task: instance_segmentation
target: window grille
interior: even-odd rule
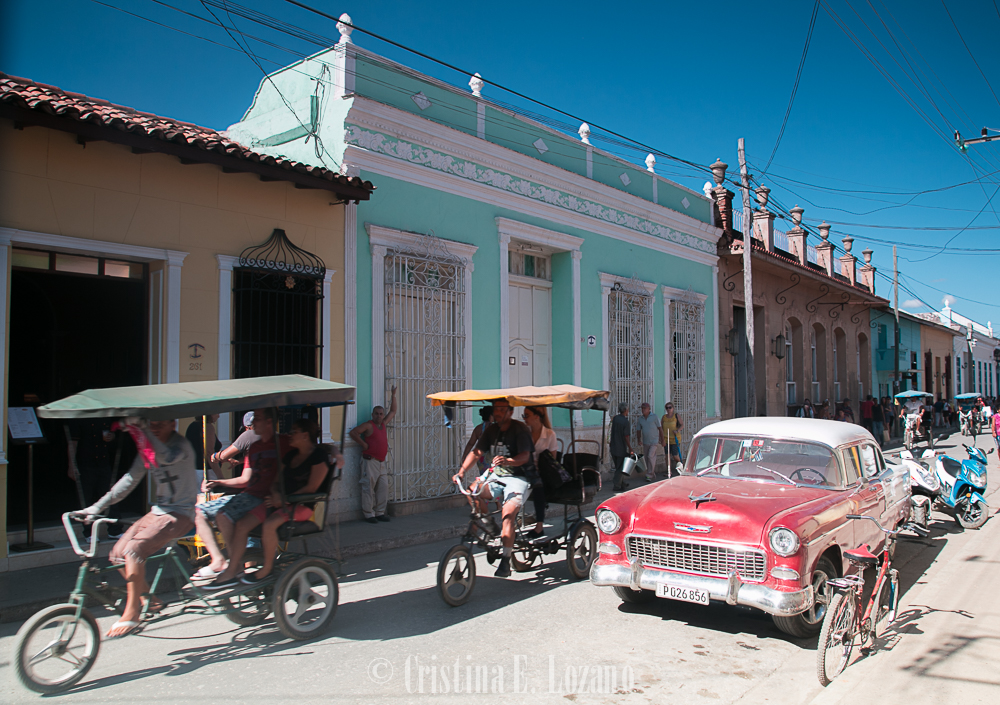
[[[670,301],[670,313],[673,350],[673,375],[671,393],[671,400],[684,425],[689,438],[706,424],[706,388],[704,335],[705,321],[704,305],[693,296]]]
[[[618,404],[624,402],[628,404],[630,418],[634,420],[641,414],[641,403],[653,403],[654,373],[653,340],[653,298],[639,281],[631,280],[626,282],[616,282],[609,296],[609,315],[610,397],[612,413],[617,413]],[[636,433],[633,427],[633,444]]]
[[[811,355],[812,377],[812,401],[815,403],[821,403],[821,391],[819,377],[817,349],[817,339],[816,330],[811,331]]]
[[[466,386],[464,351],[466,334],[464,314],[466,294],[464,287],[466,262],[448,251],[441,239],[424,235],[412,249],[397,248],[388,250],[385,259],[385,332],[385,400],[390,399],[392,385],[397,385],[397,415],[388,428],[391,449],[392,497],[395,501],[406,501],[445,495],[455,490],[449,479],[461,461],[460,454],[464,437],[444,427],[442,410],[431,406],[426,395],[441,391],[458,391]],[[457,414],[458,428],[464,428],[465,411]]]
[[[233,274],[233,377],[237,379],[284,374],[301,374],[316,377],[322,352],[322,318],[323,282],[326,270],[322,259],[292,244],[282,229],[275,229],[267,241],[243,251]]]

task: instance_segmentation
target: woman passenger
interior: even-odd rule
[[[529,537],[536,539],[543,536],[543,527],[546,505],[546,499],[544,493],[544,488],[538,475],[537,469],[541,453],[548,450],[555,454],[557,447],[557,438],[550,421],[545,407],[525,407],[523,414],[524,421],[531,431],[534,448],[533,459],[536,469],[536,480],[532,484],[532,496],[535,508],[536,522],[534,529],[528,533]]]
[[[306,521],[312,517],[314,503],[300,503],[294,506],[294,514],[290,504],[282,504],[282,498],[276,484],[270,496],[265,499],[264,504],[257,507],[236,523],[233,544],[235,554],[237,547],[245,546],[250,530],[262,524],[261,536],[264,559],[262,567],[252,574],[240,576],[243,583],[253,585],[265,579],[272,573],[278,547],[277,528],[289,521]],[[325,482],[330,471],[328,449],[318,444],[319,429],[317,423],[305,418],[293,423],[289,444],[292,449],[283,458],[284,496],[318,492]],[[337,453],[338,466],[344,459]]]

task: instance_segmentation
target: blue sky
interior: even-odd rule
[[[619,133],[692,162],[707,166],[720,156],[735,171],[737,138],[745,137],[752,174],[772,189],[772,198],[783,207],[804,206],[806,223],[833,222],[833,240],[852,234],[855,255],[868,246],[881,273],[892,276],[891,240],[911,246],[940,246],[953,237],[948,248],[995,249],[995,253],[900,249],[901,300],[919,311],[916,297],[937,308],[948,294],[955,309],[981,321],[1000,322],[1000,299],[991,289],[1000,258],[1000,194],[987,204],[1000,185],[1000,140],[958,152],[949,136],[954,127],[970,138],[983,127],[1000,128],[1000,2],[960,0],[823,0],[794,106],[771,168],[762,177],[785,114],[812,11],[813,2],[630,3],[620,6],[592,2],[424,3],[372,0],[362,3],[311,0],[312,5],[335,16],[348,11],[356,24]],[[240,119],[263,74],[224,31],[169,7],[212,18],[199,0],[10,0],[0,5],[0,71],[221,130]],[[234,16],[236,27],[292,51],[251,43],[269,70],[317,50],[318,46]],[[337,37],[333,24],[280,0],[240,0],[242,4],[323,36]],[[356,43],[463,87],[468,78],[355,31]],[[657,171],[699,191],[706,175],[659,157]],[[850,39],[831,12],[875,59],[895,87]],[[617,153],[641,164],[646,151],[613,148]],[[528,105],[489,86],[485,95],[524,106]],[[212,43],[148,22],[136,15],[218,42]],[[890,284],[880,277],[877,292],[891,298]],[[591,140],[604,147],[596,127]]]

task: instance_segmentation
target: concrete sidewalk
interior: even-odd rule
[[[1000,703],[1000,611],[996,586],[1000,584],[1000,517],[996,516],[1000,498],[1000,487],[994,480],[985,497],[991,506],[991,519],[980,529],[953,534],[948,538],[948,551],[942,552],[921,578],[901,599],[897,621],[890,627],[883,645],[869,657],[862,657],[856,650],[852,662],[838,678],[811,702],[817,705],[874,702],[890,705],[910,705],[914,703]],[[989,456],[989,473],[995,477],[1000,468],[995,454]],[[954,520],[935,513],[935,522],[954,527]],[[955,441],[971,441],[955,434]],[[957,452],[952,457],[962,458],[965,453]]]
[[[391,522],[374,524],[358,520],[331,525],[324,533],[309,538],[309,550],[312,554],[344,560],[388,550],[431,543],[464,535],[469,522],[469,508],[464,506],[390,518]],[[24,620],[43,607],[64,602],[75,583],[79,562],[55,565],[0,573],[0,624]],[[563,517],[562,505],[552,504],[546,523],[550,534],[561,529]],[[612,495],[610,482],[597,495],[595,502],[583,508],[583,516],[592,518],[598,504]],[[295,539],[289,548],[294,551],[301,551],[301,541]],[[101,545],[111,545],[108,541]]]

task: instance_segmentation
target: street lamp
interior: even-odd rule
[[[739,345],[738,330],[736,327],[730,329],[727,335],[727,351],[733,356],[738,356],[739,354],[738,343]]]
[[[772,351],[775,357],[780,360],[785,357],[786,338],[783,334],[779,333],[777,337],[772,340],[774,347]]]

